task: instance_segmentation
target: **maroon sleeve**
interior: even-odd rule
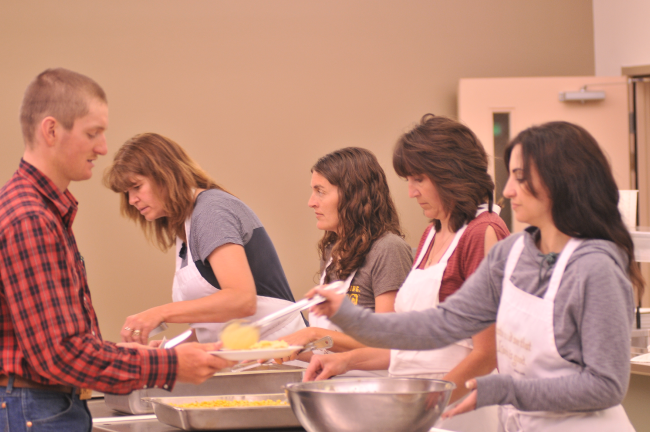
[[[495,213],[483,213],[469,224],[466,230],[460,240],[456,249],[450,258],[444,274],[440,290],[439,299],[441,303],[448,297],[457,291],[468,277],[476,270],[482,261],[485,255],[485,233],[489,225],[495,230],[498,240],[501,240],[510,234],[503,220]]]

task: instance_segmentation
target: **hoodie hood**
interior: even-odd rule
[[[611,258],[622,271],[626,274],[628,273],[629,258],[623,249],[622,249],[613,242],[608,240],[596,239],[585,239],[582,243],[574,252],[569,260],[569,264],[580,258],[590,254],[604,254]],[[524,231],[529,234],[526,239],[527,247],[533,246],[532,247],[536,248],[534,241],[535,236],[539,229],[535,227],[529,227]]]

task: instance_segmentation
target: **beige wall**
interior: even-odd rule
[[[594,32],[595,72],[597,76],[610,75],[620,75],[622,67],[646,65],[650,64],[650,26],[648,26],[648,18],[650,14],[650,3],[646,0],[593,0]]]
[[[475,132],[485,147],[492,162],[490,173],[494,173],[495,164],[503,164],[503,154],[494,154],[494,113],[510,113],[510,138],[514,138],[521,131],[531,126],[558,120],[568,121],[582,126],[593,135],[607,156],[619,189],[632,189],[630,171],[630,146],[627,79],[621,76],[607,77],[584,76],[575,77],[480,78],[461,79],[459,85],[459,118]],[[589,91],[605,91],[605,100],[585,103],[575,102],[563,102],[559,100],[559,92],[576,91],[587,85]],[[513,220],[513,233],[524,229],[526,225]]]
[[[107,91],[110,106],[109,155],[99,162],[93,179],[70,187],[81,203],[74,230],[87,264],[93,297],[105,338],[115,340],[125,316],[169,300],[174,254],[164,254],[147,244],[134,225],[119,217],[117,196],[101,186],[100,177],[117,147],[131,135],[149,130],[165,134],[182,144],[204,168],[257,212],[275,243],[294,293],[300,297],[313,283],[318,266],[315,244],[319,237],[312,211],[306,205],[309,193],[309,169],[319,156],[343,146],[362,146],[373,150],[386,170],[410,243],[415,246],[426,223],[419,208],[407,199],[405,186],[392,171],[390,156],[396,137],[426,112],[456,116],[456,89],[460,77],[591,75],[594,71],[591,0],[522,2],[518,0],[472,1],[413,0],[402,2],[383,0],[354,1],[248,0],[187,2],[160,0],[93,2],[72,0],[4,2],[0,9],[0,115],[4,120],[1,132],[0,182],[4,183],[14,170],[23,151],[17,115],[24,88],[35,75],[47,67],[64,66],[95,78]]]

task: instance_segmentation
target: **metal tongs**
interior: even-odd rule
[[[164,337],[159,347],[161,349],[168,349],[172,348],[181,343],[191,336],[192,332],[192,329],[190,329],[173,338],[168,340]]]
[[[326,336],[320,339],[307,343],[298,353],[298,355],[315,350],[320,349],[325,350],[330,348],[334,345],[331,336]],[[272,364],[274,360],[270,359],[262,363],[241,363],[231,368],[231,372],[241,372],[247,370],[252,369],[256,367],[261,366]]]
[[[325,350],[330,348],[334,345],[331,336],[326,336],[317,340],[307,343],[303,348],[298,354],[300,354],[311,351],[319,349]]]
[[[158,348],[162,349],[163,348],[170,349],[184,341],[192,334],[192,330],[190,329],[171,339],[167,340],[166,337],[163,337],[162,341]],[[157,334],[162,332],[168,329],[168,325],[164,322],[161,322],[158,326],[151,330],[148,337],[150,338]]]
[[[326,301],[326,298],[318,294],[309,299],[305,298],[291,305],[281,309],[255,322],[248,322],[240,320],[233,320],[226,324],[226,327],[231,324],[236,323],[257,328],[258,330],[274,322],[275,321],[293,313],[304,310],[312,306]],[[343,281],[337,281],[323,287],[326,290],[331,290],[338,294],[343,294],[348,291]]]

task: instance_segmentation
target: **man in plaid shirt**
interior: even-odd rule
[[[218,348],[213,344],[183,344],[171,350],[124,348],[102,339],[91,300],[84,265],[71,228],[77,209],[77,202],[68,189],[70,182],[91,178],[94,159],[107,153],[105,133],[108,121],[108,109],[105,93],[97,83],[85,76],[63,69],[49,69],[39,75],[27,88],[21,109],[21,121],[25,150],[18,169],[0,192],[0,431],[9,425],[12,430],[29,430],[33,427],[49,427],[63,431],[91,431],[92,423],[82,389],[124,394],[136,389],[154,387],[172,389],[176,381],[200,383],[231,363],[205,352]]]

